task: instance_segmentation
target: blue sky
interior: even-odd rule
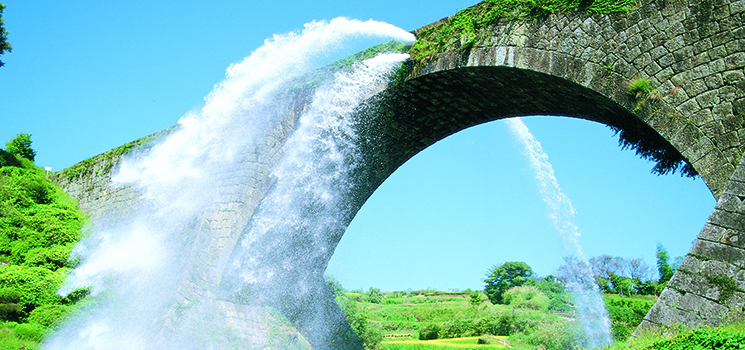
[[[110,2],[95,1],[51,2],[5,0],[4,20],[13,52],[1,56],[6,65],[0,69],[0,139],[3,143],[18,133],[31,133],[38,164],[58,170],[132,140],[174,125],[183,114],[200,106],[215,84],[223,79],[226,67],[244,58],[274,34],[300,29],[306,22],[337,17],[380,20],[411,30],[453,14],[477,1],[320,1],[222,1],[218,2],[148,1]],[[547,218],[526,159],[503,123],[496,122],[469,129],[430,147],[402,167],[368,201],[341,242],[328,270],[348,288],[415,289],[431,287],[442,289],[481,288],[481,278],[490,266],[515,259],[529,263],[541,276],[552,272],[561,263],[562,247]],[[650,175],[651,164],[619,148],[611,132],[602,125],[566,118],[532,117],[526,121],[552,160],[559,182],[578,210],[576,221],[584,235],[582,240],[587,256],[605,254],[644,258],[653,266],[655,245],[660,242],[674,255],[684,255],[714,206],[714,198],[700,179]],[[370,43],[346,49],[349,54]]]

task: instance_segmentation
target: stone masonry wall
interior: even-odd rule
[[[692,327],[704,325],[717,325],[733,321],[742,320],[745,310],[745,158],[743,158],[720,198],[713,212],[689,252],[664,291],[636,332],[640,332],[649,327],[686,325]]]
[[[745,0],[673,1],[643,0],[638,9],[628,14],[597,15],[589,16],[582,13],[554,14],[544,20],[504,22],[487,29],[489,36],[470,49],[448,51],[430,58],[416,69],[414,78],[442,71],[453,71],[465,67],[491,66],[520,68],[562,78],[599,93],[623,107],[669,141],[699,172],[716,197],[721,194],[745,150],[745,26]],[[635,78],[648,78],[662,99],[652,98],[637,99],[628,94],[628,83]],[[587,118],[609,123],[597,114]]]

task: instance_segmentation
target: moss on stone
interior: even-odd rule
[[[558,12],[581,11],[588,15],[597,14],[620,13],[627,13],[637,6],[636,0],[487,0],[462,10],[447,19],[431,24],[420,29],[417,34],[417,39],[410,52],[413,61],[420,62],[426,58],[446,51],[471,48],[488,34],[483,32],[483,29],[502,20],[512,21],[517,20],[536,20]]]
[[[728,299],[737,291],[743,291],[737,285],[737,284],[731,277],[719,275],[715,275],[711,276],[706,276],[707,281],[711,284],[719,288],[720,294],[718,301],[720,304]]]
[[[95,173],[97,175],[101,173],[106,174],[110,172],[113,167],[122,156],[139,149],[144,149],[152,146],[154,140],[169,133],[178,126],[174,126],[162,131],[146,136],[110,150],[91,158],[82,161],[74,165],[52,175],[51,179],[58,184],[60,180],[64,180],[71,181],[89,176]],[[95,169],[98,164],[102,165],[102,169]]]

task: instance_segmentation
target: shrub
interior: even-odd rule
[[[383,299],[383,296],[379,289],[371,287],[367,293],[366,292],[367,301],[371,303],[374,303],[378,304],[382,303]]]
[[[652,89],[650,80],[646,78],[636,78],[629,82],[628,89],[628,94],[633,96],[640,97],[644,97],[648,96]]]
[[[697,329],[674,336],[667,339],[657,341],[648,346],[647,349],[653,350],[674,349],[672,350],[695,349],[705,350],[712,349],[722,350],[737,349],[741,349],[745,347],[745,334],[726,331],[719,328],[717,329]]]
[[[543,311],[547,310],[549,305],[549,299],[545,294],[533,286],[521,286],[517,287],[513,287],[504,293],[503,297],[505,304],[519,308],[526,308],[534,310]]]
[[[458,338],[473,335],[473,329],[474,331],[473,323],[457,319],[446,323],[441,326],[437,334],[439,338],[443,339]]]
[[[20,293],[17,289],[11,288],[0,288],[0,320],[13,321],[17,321],[19,316],[20,304]]]
[[[557,323],[545,324],[514,336],[509,339],[521,343],[524,342],[533,346],[531,348],[541,348],[547,350],[582,349],[590,348],[589,342],[586,336],[580,327],[580,325],[576,323]]]
[[[419,331],[419,339],[422,340],[431,340],[438,339],[440,328],[437,324],[426,324],[420,328]]]
[[[644,299],[607,295],[604,299],[611,323],[611,329],[614,340],[619,341],[627,339],[641,322],[654,303],[654,300],[648,299]]]
[[[59,304],[62,298],[56,294],[56,290],[60,287],[63,281],[63,276],[54,273],[47,269],[35,267],[31,267],[12,265],[0,267],[0,288],[15,288],[21,292],[20,301],[21,310],[22,314],[27,315],[30,311],[39,306],[47,304]]]
[[[15,325],[14,334],[19,338],[25,340],[41,341],[46,333],[47,332],[47,328],[39,324],[27,323]]]
[[[67,315],[69,311],[69,307],[64,305],[43,305],[35,309],[29,314],[28,321],[31,323],[39,324],[48,327],[56,327]]]
[[[69,244],[62,246],[54,246],[47,248],[35,248],[28,251],[25,256],[25,265],[30,266],[36,266],[46,268],[50,270],[56,270],[63,267],[70,267],[71,264],[68,259],[73,248],[73,244]]]

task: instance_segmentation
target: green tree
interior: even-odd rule
[[[480,305],[483,301],[483,297],[481,293],[477,292],[471,292],[470,295],[470,305],[476,307]]]
[[[375,288],[371,287],[367,293],[366,292],[368,302],[378,304],[382,303],[383,299],[383,296],[380,290],[380,289]]]
[[[672,277],[675,271],[674,267],[670,265],[670,258],[668,253],[662,245],[658,243],[657,248],[657,267],[659,275],[659,283],[663,284],[669,281]]]
[[[485,292],[490,301],[495,304],[502,303],[504,293],[511,288],[516,286],[520,286],[524,284],[530,279],[533,274],[532,268],[524,262],[508,262],[493,268],[488,273],[484,281],[486,285]]]
[[[5,145],[5,150],[10,153],[27,159],[33,162],[36,154],[36,152],[30,147],[32,142],[30,138],[30,134],[21,133],[17,135]]]
[[[0,3],[0,56],[5,52],[10,52],[12,48],[11,47],[10,43],[7,42],[7,31],[5,30],[4,23],[2,16],[3,10],[6,6]],[[4,62],[0,61],[0,67],[4,66]]]
[[[334,297],[343,297],[345,292],[346,292],[339,281],[337,281],[334,277],[330,276],[326,276],[325,280],[327,285],[332,292]]]

